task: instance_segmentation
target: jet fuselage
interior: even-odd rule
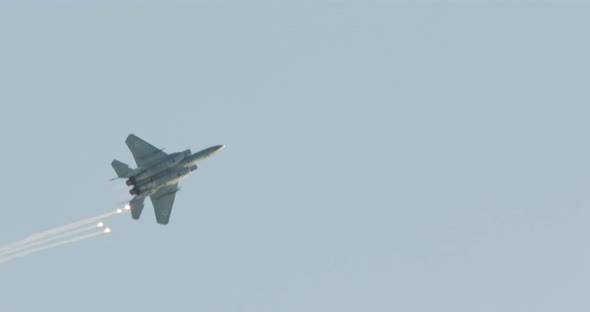
[[[184,150],[186,151],[170,154],[164,159],[153,164],[149,164],[143,168],[136,169],[137,173],[130,177],[126,182],[127,186],[133,185],[140,184],[161,173],[167,171],[172,168],[177,167],[180,162],[185,159],[191,155],[191,150]]]
[[[165,158],[157,162],[148,165],[143,168],[136,169],[137,173],[130,177],[125,183],[129,186],[135,186],[129,191],[131,195],[137,195],[154,192],[161,188],[177,183],[193,171],[197,169],[196,163],[199,161],[209,157],[221,150],[225,145],[218,145],[203,150],[193,154],[192,155],[190,150],[186,150],[182,152],[170,154]]]

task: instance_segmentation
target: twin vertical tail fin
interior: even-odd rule
[[[126,164],[122,162],[117,160],[113,160],[111,164],[113,168],[117,174],[119,178],[128,178],[132,176],[133,170]]]

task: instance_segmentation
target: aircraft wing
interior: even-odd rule
[[[168,155],[160,149],[157,148],[131,133],[127,138],[125,142],[130,150],[135,160],[138,167],[142,167],[147,164],[159,160],[157,159],[162,159]]]
[[[168,224],[171,212],[172,207],[174,202],[176,192],[178,191],[178,183],[165,187],[159,190],[155,193],[150,196],[154,209],[156,217],[157,223],[165,225]]]

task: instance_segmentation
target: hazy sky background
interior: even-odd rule
[[[147,204],[139,223],[127,215],[108,219],[114,233],[0,265],[0,311],[18,311],[588,311],[590,211],[590,79],[589,6],[564,2],[453,1],[387,2],[341,1],[282,3],[213,1],[81,1],[4,1],[0,3],[0,140],[2,146],[0,244],[8,243],[32,233],[113,210],[129,197],[122,181],[108,182],[115,175],[109,163],[114,158],[134,164],[123,140],[131,132],[170,152],[226,144],[224,151],[199,164],[199,171],[182,182],[168,227],[156,224],[151,204]]]

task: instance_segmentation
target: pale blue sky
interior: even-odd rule
[[[110,183],[112,158],[132,163],[123,140],[131,132],[168,151],[227,144],[222,152],[200,164],[198,172],[182,182],[168,227],[156,224],[150,203],[138,223],[127,216],[109,219],[113,234],[29,256],[0,265],[0,311],[466,311],[588,311],[590,186],[589,5],[579,4],[478,1],[474,4],[443,0],[406,4],[383,1],[371,3],[347,1],[242,4],[211,1],[109,1],[96,2],[0,1],[0,116],[2,218],[0,222],[0,244],[12,242],[31,233],[112,210],[128,196],[122,181]]]

